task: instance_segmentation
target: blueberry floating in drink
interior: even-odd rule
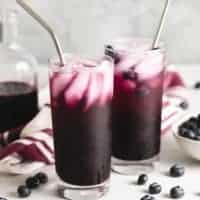
[[[170,191],[170,197],[174,199],[178,199],[183,197],[184,195],[184,189],[179,186],[175,186],[177,187],[173,187]]]

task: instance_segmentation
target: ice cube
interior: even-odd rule
[[[77,76],[75,78],[70,86],[66,89],[64,94],[65,98],[66,104],[72,107],[77,106],[77,105],[82,98],[83,98],[89,83],[89,75],[90,75],[88,71],[81,71],[83,72],[78,72]]]

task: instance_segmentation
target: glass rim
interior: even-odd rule
[[[76,71],[76,69],[82,70],[80,69],[85,69],[89,70],[96,69],[102,60],[102,58],[98,59],[90,58],[89,56],[79,55],[71,53],[64,53],[64,57],[66,60],[66,62],[64,66],[63,67],[60,63],[59,57],[58,55],[54,56],[48,60],[49,65],[49,69],[56,72],[66,73],[70,73],[71,72]],[[79,64],[83,66],[78,68],[74,67],[71,68],[69,67],[68,66],[71,60],[72,62],[73,63],[79,65]],[[114,63],[115,62],[111,59],[108,59],[109,61]],[[71,70],[66,70],[67,68]]]
[[[151,49],[152,42],[153,42],[152,38],[146,37],[120,37],[115,39],[108,42],[107,43],[107,44],[113,46],[114,50],[121,52],[125,52],[133,54],[137,54],[138,52],[142,52],[146,53],[151,52],[159,52],[164,53],[165,51],[165,43],[162,41],[159,42],[159,46],[157,48],[153,49]],[[132,41],[133,45],[135,40],[135,44],[139,43],[138,47],[136,46],[137,47],[132,46],[132,47],[127,45],[128,43],[129,45]],[[142,44],[144,47],[146,47],[139,51],[135,50],[136,49],[141,46]],[[122,47],[120,48],[119,48],[120,43]],[[117,45],[118,47],[116,47]]]

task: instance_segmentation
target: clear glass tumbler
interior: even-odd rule
[[[139,39],[120,39],[113,42],[112,46],[116,52],[115,59],[114,95],[112,107],[112,135],[113,139],[112,148],[113,157],[112,167],[114,171],[127,175],[148,172],[153,170],[155,161],[158,160],[160,151],[161,127],[161,115],[162,105],[163,85],[165,65],[164,52],[162,48],[152,50],[150,49],[151,41]]]
[[[108,191],[109,185],[111,162],[111,132],[109,128],[110,112],[110,106],[113,93],[113,76],[114,66],[112,57],[106,56],[99,61],[93,60],[87,60],[71,55],[65,55],[66,65],[61,67],[57,59],[53,59],[50,64],[50,80],[51,102],[55,149],[56,169],[58,175],[63,182],[62,186],[58,189],[61,191],[63,197],[70,199],[95,199],[100,197]]]

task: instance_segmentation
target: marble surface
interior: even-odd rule
[[[93,54],[98,54],[101,50],[105,41],[121,36],[132,36],[148,37],[152,38],[155,32],[164,2],[165,0],[106,0],[61,0],[57,1],[41,0],[34,0],[28,2],[52,25],[62,42],[63,47],[66,51]],[[199,40],[200,30],[199,26],[200,16],[199,12],[200,8],[200,1],[196,0],[185,1],[177,0],[175,1],[171,0],[172,4],[169,13],[166,27],[162,36],[162,40],[166,43],[170,60],[174,63],[200,63],[200,58],[199,54],[200,50]],[[26,47],[42,62],[46,63],[49,57],[55,53],[54,48],[50,39],[44,31],[23,11],[21,11],[20,18],[20,31],[22,44]],[[13,6],[15,1],[11,0],[0,0],[0,9],[4,7]]]
[[[156,166],[156,170],[149,175],[150,179],[149,183],[156,182],[162,184],[163,190],[162,194],[158,195],[157,199],[164,200],[169,199],[169,191],[171,187],[179,185],[185,189],[186,194],[183,200],[198,200],[200,197],[200,193],[199,185],[198,181],[200,173],[200,162],[198,162],[186,157],[183,152],[179,149],[171,132],[170,132],[162,137],[162,149],[160,158],[160,162]],[[109,200],[124,199],[128,200],[137,199],[139,200],[147,191],[148,185],[140,187],[136,186],[135,183],[138,177],[134,176],[123,176],[112,173],[111,180],[111,185],[109,193],[105,196],[104,200]],[[200,98],[200,91],[195,91],[190,88],[196,80],[199,80],[200,69],[199,65],[191,66],[180,65],[183,66],[179,68],[181,73],[185,79],[187,83],[188,87],[187,91],[190,97],[190,112],[200,112],[199,100]],[[48,173],[50,179],[48,185],[45,186],[33,192],[29,200],[45,200],[43,199],[54,200],[59,199],[56,194],[56,189],[59,181],[55,173],[54,166],[43,168],[43,172],[44,171]],[[24,183],[26,176],[9,176],[4,174],[0,174],[0,197],[6,197],[10,200],[17,200],[16,190],[17,186]],[[170,167],[175,163],[179,163],[183,164],[186,168],[186,173],[184,177],[176,179],[168,177],[167,173]],[[40,72],[41,82],[41,86],[45,84],[47,76],[47,68],[43,67]]]

